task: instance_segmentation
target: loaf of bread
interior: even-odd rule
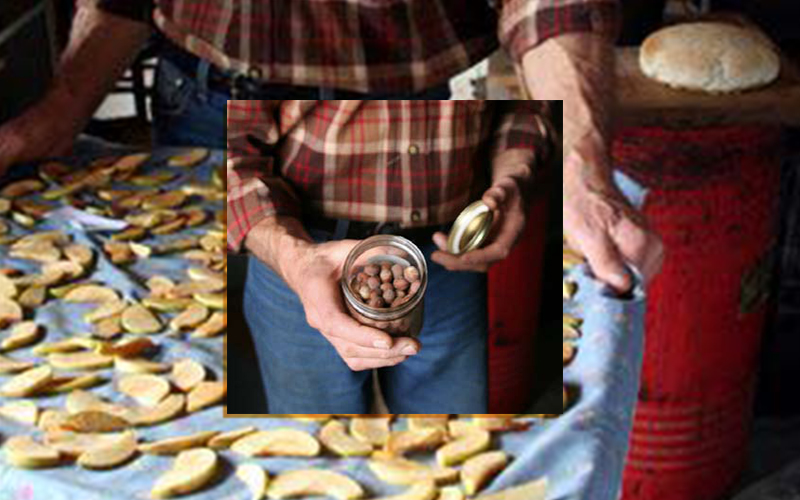
[[[639,57],[639,65],[645,75],[667,85],[677,88],[715,93],[737,92],[760,87],[771,83],[778,77],[780,70],[780,59],[777,51],[767,37],[754,28],[719,22],[692,22],[667,27],[652,34],[643,42]]]

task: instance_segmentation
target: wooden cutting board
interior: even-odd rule
[[[617,80],[619,112],[617,116],[621,125],[696,126],[744,123],[764,123],[800,126],[800,70],[787,58],[783,58],[780,78],[776,82],[764,88],[743,93],[714,95],[673,89],[648,78],[641,73],[638,63],[638,48],[617,48]]]

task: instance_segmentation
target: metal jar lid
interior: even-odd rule
[[[455,221],[449,234],[447,245],[448,251],[453,254],[462,254],[479,248],[485,241],[491,229],[493,218],[492,212],[486,204],[482,201],[478,200],[465,208],[459,215]]]

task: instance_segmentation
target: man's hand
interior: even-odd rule
[[[343,264],[349,252],[359,241],[347,240],[316,244],[311,242],[298,220],[285,217],[270,217],[258,224],[248,233],[246,245],[254,255],[278,272],[302,301],[308,324],[319,331],[333,346],[350,369],[356,371],[397,365],[418,352],[421,346],[416,340],[409,338],[394,338],[383,331],[360,324],[345,311],[340,285],[340,281]]]
[[[640,271],[646,284],[660,269],[663,258],[663,246],[659,237],[651,231],[644,217],[630,205],[616,187],[610,183],[593,186],[580,177],[565,176],[563,198],[563,228],[569,245],[587,258],[590,267],[597,278],[619,292],[626,292],[632,288],[633,280],[625,266],[631,265]]]
[[[501,177],[484,193],[482,200],[493,211],[494,219],[492,233],[484,247],[459,255],[454,255],[447,252],[447,236],[441,232],[434,233],[433,240],[439,249],[430,256],[433,261],[452,271],[471,271],[486,272],[492,264],[506,258],[517,241],[525,227],[526,215],[525,205],[518,182],[514,177]]]

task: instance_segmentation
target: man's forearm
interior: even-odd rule
[[[69,42],[60,59],[48,97],[67,106],[63,111],[72,113],[66,119],[73,121],[72,125],[78,129],[89,119],[113,85],[131,63],[149,36],[150,30],[148,25],[130,20],[104,12],[92,6],[80,6],[73,21]]]
[[[552,38],[527,53],[523,60],[523,71],[527,87],[534,99],[562,100],[564,118],[563,135],[565,183],[572,178],[582,177],[582,181],[599,186],[607,186],[611,178],[608,148],[612,133],[612,107],[614,100],[614,49],[611,39],[591,34],[568,34]]]
[[[314,243],[299,220],[293,217],[273,216],[265,219],[254,226],[248,233],[244,243],[245,248],[254,256],[268,266],[277,273],[291,286],[293,273],[298,268],[301,257]]]

